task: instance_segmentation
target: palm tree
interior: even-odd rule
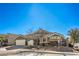
[[[70,42],[73,44],[78,42],[79,40],[79,29],[75,28],[76,29],[72,29],[68,31],[68,35],[70,36]]]

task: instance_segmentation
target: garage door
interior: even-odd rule
[[[25,41],[27,40],[22,40],[24,39],[20,40],[16,40],[16,45],[25,45],[26,44]]]

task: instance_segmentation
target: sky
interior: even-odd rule
[[[79,28],[79,4],[75,3],[76,4],[69,3],[71,4],[67,3],[38,3],[40,4],[36,3],[0,3],[0,34],[10,33],[19,34],[26,34],[30,32],[30,31],[34,31],[40,28],[41,28],[50,32],[56,32],[60,33],[64,35],[67,35],[68,31],[72,28]]]

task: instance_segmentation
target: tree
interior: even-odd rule
[[[4,38],[2,37],[0,37],[0,46],[2,46],[2,42],[4,41]]]
[[[0,42],[3,42],[5,39],[2,37],[0,37]]]
[[[70,36],[70,42],[73,44],[79,42],[79,29],[75,28],[76,29],[72,29],[68,31],[68,35]]]

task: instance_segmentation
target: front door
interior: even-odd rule
[[[26,39],[25,43],[26,47],[28,44]]]

